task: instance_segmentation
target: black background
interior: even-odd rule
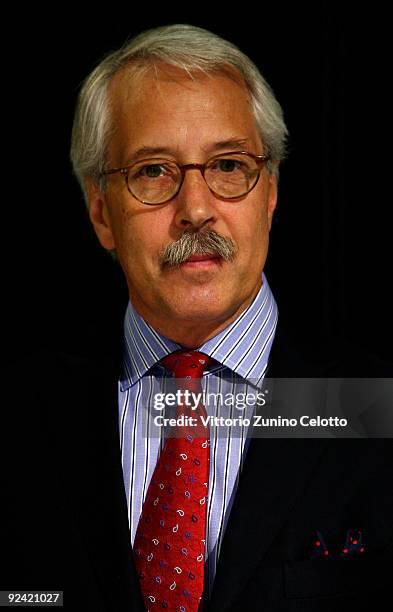
[[[6,355],[12,360],[23,352],[46,346],[72,348],[93,341],[99,344],[111,331],[111,321],[127,297],[121,272],[99,245],[90,228],[83,199],[72,173],[68,155],[73,112],[79,85],[103,55],[146,28],[172,23],[189,23],[205,27],[235,43],[256,62],[282,105],[290,134],[290,154],[281,169],[279,204],[273,228],[267,273],[281,312],[310,335],[320,332],[343,335],[368,351],[390,360],[392,343],[391,320],[391,226],[389,222],[391,170],[390,137],[391,107],[386,95],[391,82],[389,17],[381,2],[369,4],[310,3],[266,3],[262,6],[245,3],[198,3],[182,10],[149,3],[143,6],[132,3],[85,6],[82,16],[79,7],[25,8],[2,22],[6,51],[3,55],[3,98],[6,104],[2,134],[6,134],[2,178],[4,294],[7,315],[3,318]]]

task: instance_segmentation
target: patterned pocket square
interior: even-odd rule
[[[349,529],[347,532],[345,543],[340,553],[340,557],[358,556],[364,553],[365,549],[363,542],[363,538],[362,534],[359,530],[353,529]]]
[[[350,528],[347,532],[344,544],[339,551],[331,551],[328,547],[321,531],[317,530],[314,532],[311,552],[310,557],[312,559],[335,559],[339,558],[341,559],[361,556],[365,551],[362,534],[359,530]]]

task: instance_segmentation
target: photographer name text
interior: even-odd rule
[[[348,423],[347,419],[335,416],[327,417],[312,417],[308,415],[303,415],[298,418],[293,417],[289,418],[278,416],[274,418],[265,418],[260,415],[255,415],[251,418],[247,418],[242,416],[231,418],[230,417],[206,416],[200,415],[200,421],[204,427],[247,427],[251,426],[256,427],[299,427],[347,427]],[[158,415],[154,417],[154,422],[156,426],[165,427],[197,427],[199,423],[198,418],[190,416],[181,415],[176,418],[167,418],[162,415]]]

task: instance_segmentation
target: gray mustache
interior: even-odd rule
[[[213,230],[195,232],[186,230],[180,238],[180,239],[166,247],[161,254],[160,261],[162,266],[178,266],[194,255],[202,255],[211,254],[220,256],[226,261],[233,261],[236,251],[235,243],[229,238],[223,237]]]

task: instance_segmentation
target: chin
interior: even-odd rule
[[[239,304],[231,304],[222,299],[203,299],[205,300],[192,299],[192,295],[187,298],[179,301],[174,306],[173,311],[176,318],[180,320],[189,321],[193,321],[201,323],[214,322],[219,322],[224,320],[231,316],[236,310]]]

